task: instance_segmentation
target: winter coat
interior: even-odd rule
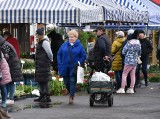
[[[12,46],[13,44],[14,49],[16,50],[16,53],[19,59],[20,59],[20,53],[17,39],[12,36],[9,37],[5,40],[8,41]]]
[[[121,55],[122,45],[125,40],[125,38],[116,38],[112,45],[112,54],[116,54],[114,55],[116,56],[113,62],[112,63],[112,70],[114,71],[118,71],[122,69],[122,59]]]
[[[68,71],[69,73],[70,74],[68,75],[73,76],[73,68],[78,65],[78,60],[82,66],[82,64],[84,64],[86,57],[86,53],[84,48],[80,42],[81,41],[77,39],[73,45],[72,47],[71,44],[70,45],[69,40],[63,43],[59,50],[57,54],[58,68],[58,69],[60,76],[66,76],[67,74]],[[70,47],[70,52],[72,53],[72,57],[74,62],[74,66],[70,57],[70,53],[69,52],[68,47]]]
[[[16,82],[23,81],[23,75],[21,69],[20,62],[17,56],[16,52],[14,48],[11,44],[6,41],[5,40],[4,38],[0,37],[0,44],[2,52],[3,53],[8,64],[10,69],[11,78],[13,82]]]
[[[123,41],[122,50],[120,51],[122,51],[124,47],[128,41],[132,39],[132,34],[130,34],[130,36],[129,34],[124,42]],[[123,54],[122,56],[122,52],[121,52],[122,62],[122,68],[124,65],[125,56]]]
[[[131,39],[133,40],[128,41],[126,45],[124,47],[122,51],[122,54],[125,55],[125,59],[124,64],[127,65],[137,65],[138,60],[138,56],[142,55],[141,54],[141,46],[139,40],[135,39]]]
[[[145,38],[146,39],[139,39],[141,45],[141,49],[142,53],[141,51],[141,57],[144,57],[149,56],[149,53],[152,53],[153,48],[151,42]]]
[[[95,44],[94,48],[94,52],[95,60],[98,61],[103,61],[103,57],[106,56],[111,56],[111,41],[105,33],[100,36],[98,38]]]
[[[7,61],[6,62],[5,58],[2,57],[0,60],[0,72],[2,75],[2,79],[0,81],[0,85],[5,84],[7,84],[12,81],[11,78],[10,71]],[[0,54],[2,54],[1,51]]]
[[[38,43],[36,49],[36,56],[35,60],[36,64],[35,77],[35,81],[40,82],[47,82],[52,79],[52,77],[50,69],[51,64],[49,63],[51,62],[46,52],[42,46],[43,42],[47,40],[45,39],[44,39],[39,42]]]
[[[97,40],[94,47],[94,54],[95,66],[95,70],[103,72],[107,69],[108,70],[104,72],[110,71],[109,70],[111,67],[111,63],[107,61],[104,61],[104,56],[108,56],[111,57],[111,41],[108,36],[104,33],[105,34],[100,35]]]

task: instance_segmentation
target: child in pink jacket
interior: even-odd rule
[[[0,87],[2,99],[1,106],[3,108],[7,107],[6,106],[7,92],[5,84],[9,83],[10,81],[11,83],[11,77],[9,67],[7,62],[4,57],[2,52],[1,51],[0,49]]]

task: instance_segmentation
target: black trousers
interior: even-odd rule
[[[40,94],[45,94],[49,95],[50,94],[49,87],[49,82],[41,82],[39,83],[40,89]]]

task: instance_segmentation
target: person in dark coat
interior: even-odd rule
[[[74,102],[74,100],[76,88],[77,75],[75,71],[74,73],[75,66],[77,69],[78,61],[79,61],[81,65],[83,65],[85,61],[86,57],[86,53],[84,48],[80,42],[80,40],[78,38],[78,32],[74,30],[72,30],[68,32],[69,40],[68,40],[62,44],[62,45],[59,49],[58,53],[57,54],[58,67],[59,75],[63,77],[64,83],[67,89],[70,94],[69,99],[69,104],[73,104]]]
[[[37,40],[38,43],[37,43],[35,59],[36,66],[35,75],[35,82],[36,80],[39,84],[40,88],[40,97],[39,97],[33,100],[36,102],[51,102],[49,88],[49,82],[52,78],[51,72],[50,70],[51,62],[53,62],[53,55],[51,50],[49,41],[48,40],[44,38],[44,30],[43,28],[39,28],[38,30],[37,28],[36,35],[38,39]]]
[[[9,100],[5,103],[14,104],[14,98],[15,86],[14,82],[24,81],[23,80],[23,75],[22,73],[19,59],[16,53],[16,51],[12,45],[8,42],[1,36],[0,37],[0,44],[1,50],[5,57],[5,59],[6,59],[10,69],[10,71],[12,82],[7,84],[6,86],[7,88],[7,93],[9,93]]]
[[[18,41],[17,39],[13,37],[9,31],[5,31],[3,34],[3,35],[7,42],[8,41],[12,46],[13,44],[14,49],[15,48],[18,58],[20,59],[20,52],[19,48]]]
[[[107,73],[111,67],[110,59],[111,59],[111,41],[108,36],[107,36],[105,32],[105,28],[102,26],[97,26],[96,30],[96,34],[98,38],[95,44],[94,49],[94,54],[95,66],[96,66],[95,70],[98,71],[104,72]],[[109,64],[106,68],[105,64],[107,64],[104,62],[110,63],[110,66]]]
[[[53,62],[52,66],[54,71],[56,71],[56,74],[58,72],[58,68],[57,57],[57,53],[59,49],[64,42],[62,36],[62,34],[61,36],[58,32],[57,34],[54,30],[52,31],[47,35],[48,37],[51,41],[51,48],[53,55]]]
[[[151,53],[153,49],[152,46],[151,42],[147,39],[145,37],[145,32],[143,30],[139,30],[139,40],[141,44],[142,51],[141,56],[141,58],[140,58],[142,62],[142,64],[138,64],[136,71],[136,85],[139,86],[140,84],[140,68],[142,65],[142,72],[144,76],[145,82],[145,86],[148,86],[148,73],[147,68],[149,57],[149,53]]]

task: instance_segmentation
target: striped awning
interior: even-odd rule
[[[75,7],[63,0],[5,0],[1,2],[0,7],[0,23],[79,23],[79,19],[80,11],[79,9]]]
[[[129,10],[126,6],[126,8],[123,6],[119,4],[113,0],[78,0],[86,4],[92,5],[95,6],[102,6],[104,9],[104,19],[108,21],[115,21],[130,22],[138,22],[147,23],[148,21],[148,14],[146,11],[145,13],[134,11],[130,9]]]
[[[85,4],[77,0],[2,0],[4,1],[0,2],[0,23],[46,23],[57,23],[64,24],[62,23],[69,24],[87,23],[92,22],[99,22],[104,20],[103,15],[103,11],[102,7],[98,6],[94,6]]]
[[[74,6],[75,6],[75,7],[80,9],[80,23],[85,23],[96,22],[100,22],[104,21],[103,12],[103,8],[100,6],[95,5],[94,3],[89,0],[86,1],[90,1],[89,3],[91,4],[86,4],[86,2],[78,0],[66,0],[64,1],[68,1],[66,2]]]
[[[157,29],[159,29],[160,21],[160,6],[158,6],[158,5],[154,3],[149,0],[143,0],[143,3],[147,6],[149,14],[149,25],[154,25],[152,26],[153,28],[156,24],[158,26]]]
[[[145,11],[143,10],[147,11],[147,6],[142,3],[141,0],[113,0],[116,2],[121,5],[127,7],[125,8],[131,9],[135,11]]]

